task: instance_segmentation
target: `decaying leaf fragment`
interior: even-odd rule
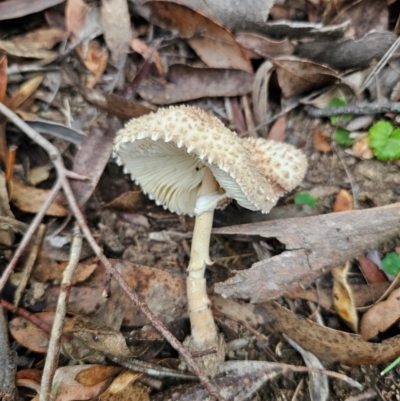
[[[291,56],[293,57],[278,58],[274,60],[274,63],[278,79],[279,85],[285,98],[301,94],[305,92],[335,83],[338,78],[337,72],[327,67],[310,61],[305,59],[301,59]]]
[[[332,269],[333,283],[332,293],[333,301],[333,305],[336,311],[341,318],[351,328],[353,332],[357,333],[359,320],[355,304],[352,290],[347,281],[347,276],[351,265],[349,261],[343,266]]]

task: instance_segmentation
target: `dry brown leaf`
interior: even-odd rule
[[[125,212],[133,212],[137,211],[142,203],[143,199],[143,194],[141,190],[135,191],[129,191],[124,193],[118,197],[107,204],[105,208],[113,209]]]
[[[400,319],[400,287],[391,293],[387,300],[378,303],[371,307],[361,318],[360,333],[364,340],[368,340],[385,331],[391,327],[396,321]]]
[[[130,46],[132,35],[129,9],[128,9],[128,0],[101,0],[101,14],[104,31],[104,37],[107,45],[111,53],[111,58],[114,64],[118,65],[126,56]]]
[[[86,17],[89,10],[88,6],[84,0],[67,0],[65,8],[65,22],[66,30],[72,33],[73,38],[71,39],[76,39],[84,26]]]
[[[320,325],[308,319],[297,317],[294,313],[275,302],[271,301],[263,304],[266,310],[274,316],[274,320],[270,324],[273,330],[279,333],[284,333],[305,349],[311,352],[321,360],[331,363],[338,362],[347,365],[379,364],[391,361],[399,356],[400,350],[400,337],[393,337],[380,343],[370,343],[363,340],[361,336],[331,329]]]
[[[332,295],[334,308],[341,319],[351,328],[353,332],[357,333],[358,331],[359,320],[352,290],[347,281],[347,277],[350,267],[350,263],[348,262],[343,266],[332,269],[333,282]]]
[[[268,135],[267,139],[276,141],[280,142],[284,142],[285,138],[286,130],[286,116],[281,116],[283,117],[278,118],[272,126],[268,134]]]
[[[107,66],[108,60],[108,55],[107,51],[101,48],[97,42],[91,41],[88,46],[88,47],[84,49],[83,45],[78,46],[76,50],[84,65],[93,75],[86,83],[86,87],[90,88],[94,87],[101,77]]]
[[[99,400],[104,401],[108,400],[113,401],[121,400],[142,401],[149,401],[150,399],[149,392],[147,388],[141,384],[135,382],[138,378],[142,377],[142,374],[129,371],[125,371],[116,377],[109,387],[99,398]]]
[[[324,130],[320,128],[316,128],[314,132],[313,143],[316,150],[326,153],[331,151],[332,147],[331,143],[328,140]]]
[[[136,290],[154,313],[164,322],[169,322],[178,318],[182,317],[186,310],[186,287],[185,282],[182,278],[174,277],[168,273],[158,269],[136,264],[126,261],[116,261],[110,260],[122,274],[129,285]],[[89,315],[94,313],[103,305],[108,301],[103,297],[104,283],[104,270],[100,265],[85,283],[85,285],[73,286],[71,289],[68,308],[71,312],[83,315]],[[149,323],[138,307],[132,305],[131,301],[128,298],[124,307],[125,312],[123,324],[127,326],[141,326]],[[46,291],[45,298],[45,310],[54,310],[58,297],[59,291],[59,287],[53,287]],[[119,287],[115,280],[112,280],[111,287],[111,299],[114,293],[120,293]]]
[[[349,211],[354,209],[353,198],[352,196],[347,190],[341,189],[338,194],[335,200],[333,207],[333,212],[340,212]]]
[[[62,272],[60,264],[53,258],[48,256],[44,249],[41,249],[37,257],[32,274],[35,279],[43,283],[50,281],[56,280],[61,281],[62,276]]]
[[[77,365],[75,366],[67,366],[58,368],[54,376],[53,383],[53,387],[57,387],[57,393],[54,401],[89,400],[97,397],[107,388],[118,368],[94,365]],[[91,374],[96,375],[95,373],[107,371],[109,375],[104,380],[92,386],[86,386],[79,383],[76,379],[77,376],[87,370],[89,375]],[[98,377],[94,376],[94,380]]]
[[[93,386],[98,384],[103,381],[112,377],[122,369],[120,367],[108,366],[92,365],[89,369],[83,370],[77,373],[75,380],[79,383],[85,386]]]
[[[89,258],[79,263],[74,273],[71,282],[72,286],[73,285],[86,281],[93,273],[97,268],[98,266],[98,260],[95,258]]]
[[[18,18],[38,12],[54,6],[63,2],[63,0],[9,0],[0,3],[0,20],[6,20],[11,19]]]
[[[354,143],[352,147],[353,153],[355,156],[362,160],[366,160],[371,159],[375,156],[372,150],[369,145],[369,143],[368,136],[365,136]]]
[[[9,329],[11,334],[15,340],[28,349],[34,352],[42,353],[46,353],[48,347],[50,335],[42,329],[38,327],[24,317],[16,317],[9,322]],[[48,324],[52,325],[54,318],[54,312],[41,312],[34,315],[38,318],[38,319]]]
[[[35,76],[34,76],[23,83],[11,97],[8,102],[7,105],[11,110],[15,110],[33,94],[43,81],[44,75],[40,74]]]
[[[136,38],[132,38],[131,45],[131,47],[133,51],[138,53],[145,59],[149,58],[151,55],[151,60],[155,65],[157,69],[158,73],[160,77],[164,77],[164,69],[162,65],[159,53],[156,49],[151,49],[145,42],[140,39]]]
[[[136,118],[153,111],[137,102],[132,100],[128,100],[118,95],[111,93],[107,94],[93,89],[85,88],[80,88],[80,91],[83,97],[89,102],[100,108],[102,110],[113,115],[122,120],[127,120],[131,118]]]
[[[376,284],[356,284],[350,285],[354,297],[354,301],[357,307],[363,307],[375,303],[382,295],[386,291],[390,284],[389,281],[385,283],[381,282]],[[327,311],[333,311],[332,294],[332,289],[306,289],[298,287],[284,295],[294,300],[298,298],[311,301],[316,303]]]
[[[253,85],[252,92],[252,97],[254,114],[256,123],[260,124],[267,120],[272,114],[271,110],[269,106],[269,82],[273,72],[274,68],[273,64],[267,60],[259,67],[256,73]],[[264,125],[259,131],[264,135],[268,135],[268,126]]]
[[[43,204],[49,196],[50,190],[41,189],[26,185],[19,181],[13,179],[13,187],[11,196],[11,200],[17,208],[18,208],[22,211],[29,213],[37,213],[41,208]],[[62,217],[68,215],[68,209],[62,205],[60,201],[56,199],[52,203],[46,213],[47,216]]]
[[[293,57],[287,57],[273,60],[278,78],[278,82],[283,94],[286,98],[297,95],[335,83],[338,79],[338,75],[334,70],[319,64],[314,63],[304,59],[300,59]]]
[[[149,10],[149,20],[153,23],[167,29],[176,29],[181,37],[187,39],[189,44],[208,67],[226,69],[237,69],[252,72],[252,67],[244,51],[236,41],[234,37],[227,29],[200,13],[188,7],[178,4],[162,1],[154,1],[146,3],[144,6]]]
[[[383,271],[379,269],[379,268],[373,261],[362,255],[358,257],[359,267],[362,272],[363,275],[368,282],[368,283],[372,284],[377,283],[387,283],[387,278]]]
[[[74,158],[73,169],[74,172],[83,176],[88,177],[88,179],[79,181],[75,180],[71,183],[71,187],[80,206],[84,205],[92,194],[99,180],[110,157],[112,151],[113,141],[116,132],[121,127],[121,123],[114,118],[108,118],[107,124],[99,124],[91,129],[89,134],[84,140]]]
[[[68,37],[68,33],[60,29],[54,28],[44,28],[33,31],[27,33],[27,34],[13,38],[12,41],[15,46],[29,46],[38,49],[44,49],[49,50],[53,48],[56,44],[64,40]]]
[[[57,52],[47,50],[54,46],[58,42],[65,39],[69,33],[53,28],[49,28],[47,29],[41,29],[22,36],[16,37],[11,40],[0,40],[0,49],[12,56],[26,58],[31,58],[42,59],[48,63],[54,60],[58,56]]]
[[[245,48],[248,52],[251,58],[273,58],[283,56],[288,56],[293,54],[295,46],[287,39],[279,40],[280,41],[274,40],[259,34],[248,32],[240,32],[235,34],[236,41]]]
[[[211,97],[234,96],[245,95],[251,92],[254,78],[254,75],[244,71],[204,68],[195,68],[184,65],[177,64],[170,67],[168,75],[168,83],[163,85],[158,82],[144,81],[140,86],[138,90],[140,96],[149,101],[156,104],[170,104],[206,97]]]

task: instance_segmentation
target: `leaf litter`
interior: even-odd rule
[[[390,50],[398,34],[392,5],[369,1],[326,3],[315,1],[307,8],[294,8],[290,2],[262,5],[242,2],[248,13],[234,12],[216,0],[207,5],[157,1],[129,6],[126,0],[91,5],[75,0],[61,2],[16,0],[0,13],[1,20],[30,19],[33,11],[44,17],[34,23],[1,27],[0,100],[30,121],[31,126],[49,136],[71,169],[85,179],[71,181],[76,199],[105,254],[140,296],[181,341],[188,333],[184,279],[193,222],[157,208],[109,159],[114,135],[122,121],[155,111],[159,105],[173,105],[183,102],[207,109],[242,136],[261,136],[291,143],[306,152],[310,166],[305,181],[270,213],[275,220],[268,222],[259,213],[247,213],[235,203],[215,215],[216,229],[210,252],[214,260],[224,261],[207,269],[215,317],[225,338],[233,341],[225,365],[215,383],[226,398],[241,399],[257,392],[260,399],[306,398],[315,385],[292,371],[292,383],[285,380],[289,367],[253,365],[260,360],[303,363],[289,348],[282,355],[282,333],[337,371],[337,362],[354,367],[362,381],[367,380],[359,364],[383,364],[395,359],[399,354],[397,287],[366,255],[372,249],[383,257],[399,247],[396,220],[399,197],[397,126],[394,114],[360,117],[363,122],[338,120],[349,133],[351,148],[338,139],[332,119],[314,119],[301,112],[304,103],[325,109],[338,96],[352,106],[363,100],[375,104],[380,96],[396,100],[398,50]],[[207,398],[204,386],[182,381],[178,389],[160,390],[160,380],[149,376],[165,355],[177,369],[177,355],[149,325],[149,321],[106,274],[86,244],[70,289],[67,329],[63,352],[53,383],[57,399],[93,398],[174,399],[174,390],[180,399]],[[21,356],[27,350],[44,354],[48,345],[50,328],[43,330],[39,319],[53,318],[61,277],[69,257],[72,227],[65,195],[56,197],[44,220],[47,231],[18,310],[9,307],[9,330]],[[0,243],[2,268],[12,255],[34,214],[40,211],[55,178],[50,159],[2,117],[0,122],[1,156],[4,173],[0,182]],[[116,359],[131,354],[130,365],[141,359],[158,358],[144,373],[122,372],[105,357],[111,352]],[[41,359],[33,356],[31,368],[17,372],[27,387],[39,391]],[[368,86],[369,95],[359,91],[375,60],[381,60],[389,51],[392,58]],[[356,393],[334,379],[329,380],[330,399],[338,400]],[[379,378],[375,389],[390,400],[394,390]],[[385,136],[368,130],[385,121],[393,128]],[[309,193],[316,206],[294,204],[301,193]],[[22,274],[16,270],[2,298],[15,288]],[[356,332],[359,318],[361,337],[352,333],[343,320]],[[85,361],[86,366],[66,366],[72,361]],[[54,82],[54,71],[63,71]],[[345,270],[335,270],[347,262]],[[235,226],[236,221],[249,223]],[[270,300],[280,297],[279,304]]]

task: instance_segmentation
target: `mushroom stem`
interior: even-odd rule
[[[214,209],[204,212],[196,217],[191,248],[190,262],[188,267],[187,290],[189,313],[191,323],[192,343],[195,348],[199,350],[204,350],[212,347],[216,347],[218,343],[218,333],[210,307],[210,301],[207,294],[206,281],[204,277],[206,266],[212,264],[209,255],[209,246],[213,221]],[[205,166],[205,172],[201,188],[199,192],[199,198],[202,197],[215,194],[219,188],[218,184],[209,168]]]

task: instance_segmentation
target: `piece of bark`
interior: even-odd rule
[[[254,303],[262,302],[273,299],[298,286],[306,286],[312,282],[324,273],[362,254],[369,249],[374,249],[383,242],[399,233],[398,220],[400,216],[400,203],[388,206],[302,218],[295,218],[265,222],[215,229],[213,233],[224,234],[235,234],[259,236],[266,238],[276,238],[286,246],[286,251],[281,254],[268,259],[257,262],[248,270],[237,272],[235,276],[222,283],[215,284],[215,292],[220,294],[224,297],[233,297],[247,299]]]

